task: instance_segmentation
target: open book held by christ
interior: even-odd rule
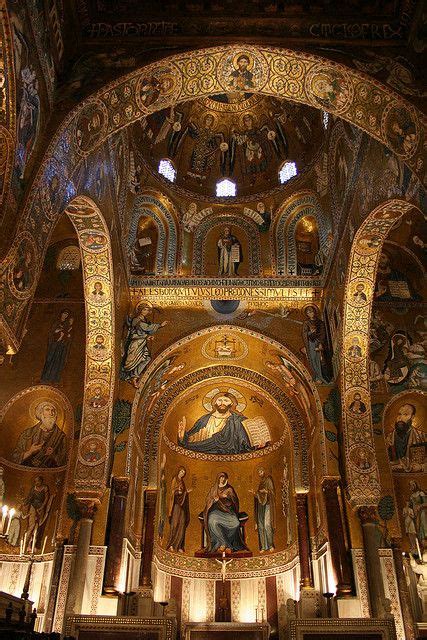
[[[271,441],[271,437],[267,423],[262,416],[257,416],[257,417],[245,420],[243,424],[246,431],[250,440],[251,446],[257,448],[264,447],[267,443]]]

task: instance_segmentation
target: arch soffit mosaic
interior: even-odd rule
[[[15,156],[16,132],[16,98],[15,77],[13,55],[12,33],[5,0],[0,0],[0,74],[2,77],[2,83],[1,87],[3,94],[3,99],[0,108],[0,205],[7,201],[7,197]]]
[[[226,226],[237,227],[244,233],[248,240],[249,264],[249,268],[250,276],[257,276],[261,274],[261,255],[259,234],[257,225],[254,221],[247,218],[243,219],[241,217],[232,215],[221,215],[221,217],[213,216],[208,216],[196,229],[194,236],[193,247],[192,270],[193,275],[205,275],[205,263],[206,241],[208,233],[216,228]]]
[[[315,423],[317,424],[321,447],[322,475],[328,475],[327,460],[327,451],[324,433],[324,429],[322,407],[317,388],[314,384],[308,371],[302,363],[285,347],[276,341],[257,332],[241,327],[229,325],[215,325],[188,335],[166,349],[150,364],[142,378],[133,403],[126,466],[126,474],[131,475],[132,453],[136,429],[139,422],[139,416],[144,413],[144,409],[148,406],[150,383],[160,364],[167,358],[173,356],[175,352],[186,346],[195,339],[219,331],[229,330],[241,335],[251,336],[267,344],[286,357],[296,370],[301,381],[309,390],[313,396],[316,409],[315,414]],[[286,396],[286,386],[268,372],[262,372],[262,378],[273,388],[279,389]],[[144,477],[155,477],[157,470],[155,463],[157,449],[154,445],[152,449],[152,463],[155,467],[151,470],[147,467],[144,471]],[[140,453],[144,454],[146,445],[146,434],[144,434],[144,445],[140,449]],[[311,429],[309,437],[313,435],[315,429]],[[302,410],[296,409],[296,413],[302,413]],[[213,369],[207,367],[203,368],[210,371]],[[261,375],[256,372],[248,372],[257,375]],[[144,456],[147,460],[150,456]]]
[[[423,144],[423,118],[417,109],[388,88],[361,73],[311,54],[282,49],[230,45],[172,56],[147,66],[111,83],[84,101],[69,114],[47,148],[43,161],[26,200],[26,213],[22,216],[12,247],[0,267],[3,273],[16,255],[17,245],[24,234],[37,224],[33,232],[39,271],[51,229],[57,216],[74,196],[73,174],[88,155],[111,135],[148,114],[187,100],[224,92],[229,88],[238,55],[243,52],[250,57],[253,91],[284,98],[329,111],[354,124],[384,144],[403,160],[418,176],[424,173]],[[25,305],[17,303],[16,296],[9,290],[9,316],[5,324],[16,327]],[[29,300],[34,290],[28,289],[25,293]],[[15,336],[15,347],[19,346],[20,336]],[[57,185],[52,189],[53,176]]]
[[[369,342],[372,307],[378,263],[384,243],[393,225],[406,213],[416,207],[404,200],[394,199],[382,204],[374,209],[359,228],[352,244],[347,273],[344,304],[343,339],[343,351],[341,384],[343,401],[342,414],[346,470],[348,489],[351,501],[354,506],[376,505],[381,495],[381,482],[376,456],[371,412],[369,378]],[[352,413],[351,406],[355,394],[359,394],[366,410],[357,416]],[[354,357],[349,347],[356,338],[362,350],[362,356]],[[358,287],[362,287],[366,300],[354,295]]]
[[[87,197],[80,196],[73,199],[65,210],[76,231],[79,242],[82,258],[85,301],[86,327],[86,344],[84,394],[79,445],[74,477],[74,484],[78,493],[89,495],[99,495],[103,490],[108,479],[111,430],[111,416],[113,401],[115,374],[114,347],[115,327],[113,273],[112,256],[109,232],[102,215],[95,203]],[[89,463],[85,460],[83,452],[90,443],[95,443],[100,456],[96,463]],[[105,295],[101,299],[92,295],[95,282],[100,282]],[[98,389],[105,402],[94,404],[93,399]]]
[[[295,229],[299,220],[306,215],[311,215],[315,217],[318,226],[320,243],[326,245],[328,233],[331,231],[331,221],[323,210],[316,194],[310,191],[303,191],[294,194],[283,203],[278,209],[272,229],[272,233],[270,240],[272,247],[272,253],[274,264],[274,271],[276,275],[287,273],[294,276],[297,272]],[[285,237],[286,241],[282,242]]]

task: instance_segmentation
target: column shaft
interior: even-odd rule
[[[383,618],[386,612],[385,607],[385,595],[382,574],[382,569],[378,549],[378,538],[377,517],[375,507],[362,507],[359,511],[359,516],[361,521],[363,534],[365,555],[372,615],[375,618]]]
[[[327,520],[328,534],[332,565],[336,581],[336,596],[343,597],[351,595],[352,591],[352,585],[351,568],[345,543],[345,538],[338,493],[339,480],[334,478],[329,478],[324,481],[322,486]]]
[[[307,502],[307,493],[296,493],[296,506],[298,529],[298,540],[300,564],[300,573],[301,571],[300,584],[302,589],[312,588],[313,584],[311,576],[310,563],[310,547],[308,521]]]
[[[405,632],[405,640],[415,640],[417,636],[415,623],[409,595],[409,591],[404,570],[402,551],[400,540],[396,539],[393,539],[392,544],[393,555],[397,580],[399,589],[399,594],[401,606],[403,621]]]
[[[106,562],[104,578],[104,591],[108,593],[112,593],[116,592],[119,586],[121,567],[123,540],[125,528],[125,516],[129,483],[128,478],[113,478],[111,485],[111,496],[107,527],[106,543],[107,549]]]
[[[153,555],[155,514],[157,491],[155,490],[146,490],[144,496],[144,511],[143,534],[142,552],[140,572],[139,582],[140,586],[151,587],[151,567]]]

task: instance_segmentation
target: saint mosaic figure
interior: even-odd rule
[[[305,308],[304,312],[306,319],[303,324],[303,337],[307,358],[311,368],[315,381],[326,384],[330,383],[332,379],[332,365],[328,343],[325,323],[319,316],[319,309],[313,305],[310,305]]]
[[[427,442],[426,434],[420,429],[416,428],[414,424],[416,413],[416,408],[414,404],[410,403],[404,403],[399,409],[393,430],[387,435],[386,442],[388,449],[388,454],[392,467],[396,470],[407,471],[423,471],[425,464],[425,446]]]
[[[41,382],[48,383],[59,384],[63,370],[66,364],[71,342],[74,319],[71,315],[69,309],[63,309],[51,328],[48,340],[48,344],[46,356],[41,377]]]
[[[260,467],[258,471],[260,481],[254,497],[255,527],[258,533],[259,548],[261,553],[268,551],[272,552],[275,548],[274,541],[274,535],[276,523],[275,512],[275,491],[274,482],[272,476],[266,473],[264,468]]]
[[[154,323],[149,320],[148,316],[152,309],[147,303],[142,302],[137,305],[134,317],[128,316],[126,323],[127,329],[127,333],[121,367],[120,378],[131,383],[137,388],[139,379],[151,360],[151,355],[148,346],[148,341],[149,337],[155,334],[158,330],[166,325],[167,321],[159,323]]]
[[[409,483],[410,496],[403,510],[404,521],[405,525],[405,530],[408,535],[412,552],[419,553],[419,550],[423,551],[424,543],[427,537],[427,495],[425,491],[420,488],[419,484],[412,479]]]
[[[170,495],[168,516],[169,520],[170,530],[168,541],[166,547],[169,551],[173,551],[181,553],[185,551],[185,538],[186,530],[190,521],[189,496],[191,489],[187,490],[184,479],[186,472],[185,468],[181,467],[173,478],[171,484],[171,491]]]
[[[208,493],[203,513],[203,521],[207,544],[206,545],[205,551],[209,553],[220,552],[234,552],[246,550],[248,549],[243,539],[241,531],[241,526],[239,518],[239,499],[235,490],[228,482],[228,474],[224,472],[220,472],[217,476],[215,481]]]
[[[56,422],[58,415],[57,407],[51,401],[42,401],[35,407],[35,417],[38,419],[36,424],[24,430],[19,436],[11,457],[13,462],[29,467],[43,468],[41,467],[51,468],[60,467],[66,464],[67,452],[67,446],[66,435],[58,426]]]
[[[242,249],[241,245],[237,237],[232,234],[230,226],[226,226],[217,242],[218,253],[219,276],[231,276],[238,275],[238,269],[240,264],[243,260]]]
[[[185,416],[178,424],[178,443],[189,450],[218,455],[227,454],[238,454],[248,452],[265,446],[269,440],[269,434],[268,427],[263,418],[254,419],[249,421],[246,417],[237,411],[238,402],[236,396],[228,391],[223,392],[218,389],[211,401],[211,411],[200,417],[190,429],[186,432],[186,420]],[[261,440],[254,441],[252,433],[245,428],[244,422],[250,427],[257,420],[257,426],[261,426],[263,431],[260,435]]]
[[[25,541],[24,547],[26,551],[31,544],[32,537],[35,536],[35,542],[34,547],[39,548],[51,507],[53,498],[50,493],[50,490],[43,477],[40,475],[34,479],[34,483],[23,503],[23,519],[28,521],[24,539]]]

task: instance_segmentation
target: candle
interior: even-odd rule
[[[1,510],[0,530],[0,534],[3,534],[5,521],[7,517],[8,508],[7,505],[4,505]]]
[[[23,543],[23,554],[27,553],[26,552],[26,548],[27,532],[24,534]]]
[[[264,622],[264,609],[262,606],[261,611],[261,622]]]
[[[20,541],[20,556],[24,555],[23,554],[23,544],[24,540],[22,538]]]
[[[11,508],[9,512],[9,519],[5,534],[7,536],[9,532],[10,527],[13,516],[15,513],[15,509],[13,508]]]
[[[45,549],[47,541],[47,536],[45,536],[43,543],[41,555],[44,555],[45,551]]]
[[[256,616],[256,622],[258,622],[258,608],[255,608]]]
[[[419,558],[422,564],[423,560],[423,554],[422,554],[418,538],[417,536],[415,537],[417,549]]]
[[[32,555],[34,553],[36,541],[37,533],[37,525],[34,530],[33,538],[32,542],[31,553]]]

